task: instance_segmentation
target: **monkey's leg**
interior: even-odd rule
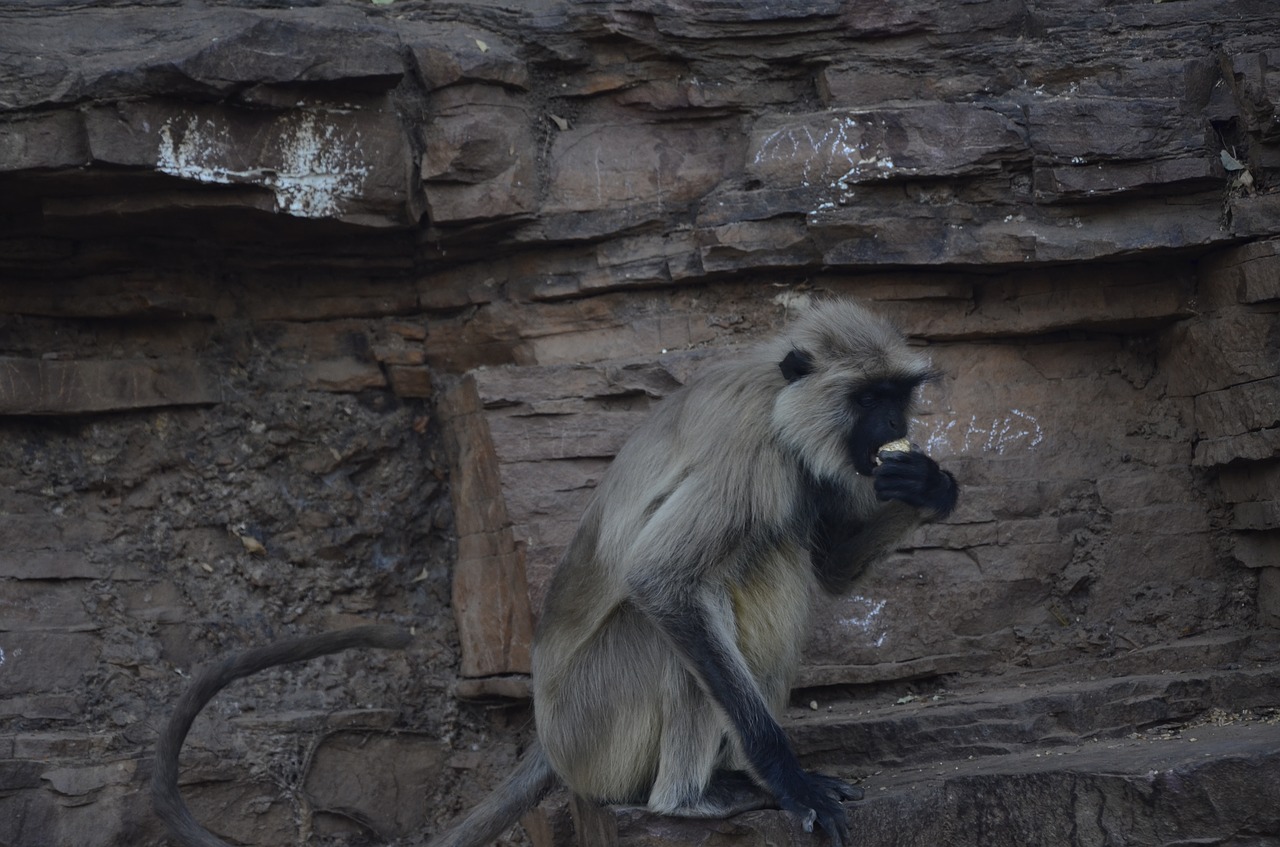
[[[573,792],[602,803],[645,805],[658,769],[664,720],[663,699],[668,666],[674,661],[660,636],[636,609],[626,606],[618,609],[593,637],[575,651],[551,652],[544,641],[535,671],[535,710],[539,736],[556,771]]]
[[[666,811],[655,810],[651,805],[644,807],[649,811],[675,817],[717,819],[726,818],[750,811],[779,808],[778,804],[768,792],[760,787],[744,772],[716,769],[705,792],[700,800]]]
[[[650,810],[660,814],[703,817],[717,816],[717,810],[706,806],[706,793],[720,756],[726,726],[692,676],[673,655],[667,663],[660,683],[662,688],[662,732],[659,744],[659,765],[647,803]]]
[[[749,811],[772,808],[778,808],[778,804],[770,794],[755,783],[747,773],[737,770],[716,770],[706,795],[706,802],[719,808],[721,812],[715,817],[727,817]]]
[[[663,701],[663,730],[658,771],[647,805],[650,810],[662,814],[684,817],[715,818],[727,817],[746,811],[777,806],[770,794],[755,784],[746,773],[724,767],[731,750],[726,735],[728,726],[689,672],[675,660],[668,667],[664,682],[668,694]]]

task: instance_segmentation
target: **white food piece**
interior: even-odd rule
[[[911,452],[911,444],[909,440],[905,438],[901,438],[887,443],[879,447],[877,451],[876,463],[877,465],[881,463],[879,456],[886,452]]]

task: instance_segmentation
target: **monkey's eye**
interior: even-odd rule
[[[855,401],[859,407],[866,409],[874,407],[877,403],[878,399],[874,392],[868,391],[859,392],[855,397]]]

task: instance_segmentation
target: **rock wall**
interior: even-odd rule
[[[773,330],[817,296],[859,296],[897,320],[945,376],[929,388],[913,436],[961,478],[963,506],[865,579],[853,596],[819,604],[800,684],[868,696],[932,680],[989,682],[1034,672],[1061,684],[1092,675],[1265,666],[1280,617],[1280,137],[1280,12],[1269,0],[1157,3],[914,0],[884,8],[849,2],[691,3],[154,0],[94,5],[50,0],[0,5],[0,746],[0,842],[25,845],[163,844],[144,795],[154,731],[192,668],[230,649],[375,618],[413,626],[420,637],[407,655],[349,655],[263,675],[226,693],[197,725],[184,757],[186,790],[199,816],[242,844],[363,843],[436,829],[508,767],[524,736],[528,639],[550,569],[609,458],[648,408],[710,359]],[[551,823],[529,820],[538,844],[558,838]]]

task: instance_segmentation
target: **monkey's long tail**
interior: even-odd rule
[[[317,635],[287,639],[226,658],[203,670],[179,699],[169,720],[158,740],[151,784],[153,808],[169,828],[174,838],[184,847],[230,847],[197,822],[181,797],[178,786],[178,759],[184,741],[196,716],[220,690],[235,680],[274,666],[305,660],[353,648],[371,647],[402,650],[412,641],[409,633],[396,627],[371,625]]]
[[[536,742],[528,748],[514,771],[504,781],[461,820],[436,839],[429,842],[428,847],[480,847],[491,843],[508,829],[526,812],[535,806],[559,781],[541,748]]]

